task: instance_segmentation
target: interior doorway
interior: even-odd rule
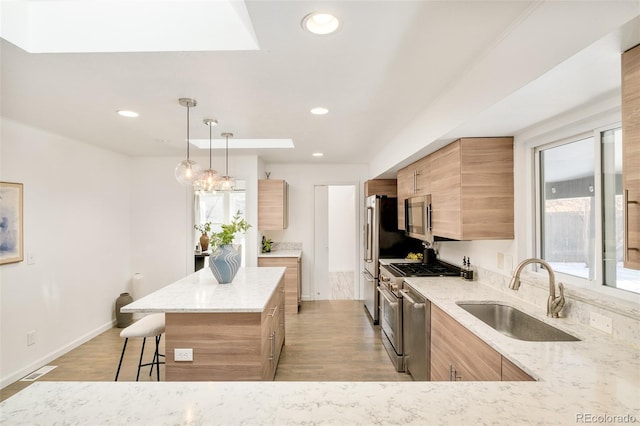
[[[314,191],[314,287],[313,296],[314,300],[352,300],[360,298],[358,282],[356,277],[358,253],[357,230],[357,185],[344,184],[346,185],[316,185]]]

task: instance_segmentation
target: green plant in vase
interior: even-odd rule
[[[271,252],[272,246],[273,241],[269,238],[266,238],[264,235],[262,238],[262,253],[267,253]]]
[[[203,224],[198,224],[194,225],[194,229],[202,233],[199,239],[202,251],[207,251],[209,247],[210,239],[208,235],[211,231],[211,222],[206,222]]]
[[[218,247],[224,245],[232,244],[236,234],[241,232],[243,233],[247,231],[251,226],[245,219],[240,217],[240,210],[233,217],[230,223],[221,225],[221,231],[211,233],[210,238],[211,243],[214,247]]]
[[[245,232],[252,226],[247,223],[245,219],[240,217],[240,210],[234,216],[230,223],[221,225],[221,231],[212,233],[211,236],[211,242],[215,249],[209,258],[209,265],[212,272],[218,283],[223,284],[231,283],[237,272],[240,267],[241,261],[241,255],[232,245],[236,233]]]

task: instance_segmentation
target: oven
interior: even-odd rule
[[[387,352],[397,371],[404,372],[403,341],[403,304],[401,291],[403,278],[395,275],[386,266],[380,266],[378,291],[380,296],[379,319],[381,330],[381,340]]]

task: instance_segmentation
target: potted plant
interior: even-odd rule
[[[200,232],[201,232],[200,241],[199,239],[202,251],[207,251],[210,243],[210,239],[208,235],[211,231],[211,222],[206,222],[203,224],[194,225],[194,228]]]
[[[267,253],[271,252],[272,245],[273,241],[269,238],[266,238],[264,235],[262,238],[262,253]]]
[[[241,255],[232,245],[234,239],[237,233],[245,232],[252,226],[247,223],[245,219],[240,217],[240,210],[233,217],[230,223],[221,225],[221,231],[211,233],[210,240],[213,247],[213,252],[209,257],[209,265],[215,277],[220,284],[230,283],[235,276],[240,266],[241,260]]]

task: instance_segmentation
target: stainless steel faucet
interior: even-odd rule
[[[550,265],[542,259],[534,258],[529,258],[524,260],[517,266],[513,276],[512,277],[509,284],[509,288],[513,290],[518,290],[520,286],[520,275],[525,266],[532,263],[537,263],[543,266],[547,270],[549,278],[549,296],[547,304],[547,316],[554,318],[559,318],[559,313],[565,304],[564,291],[564,287],[562,283],[558,283],[558,286],[560,295],[556,298],[555,293],[555,275]]]

